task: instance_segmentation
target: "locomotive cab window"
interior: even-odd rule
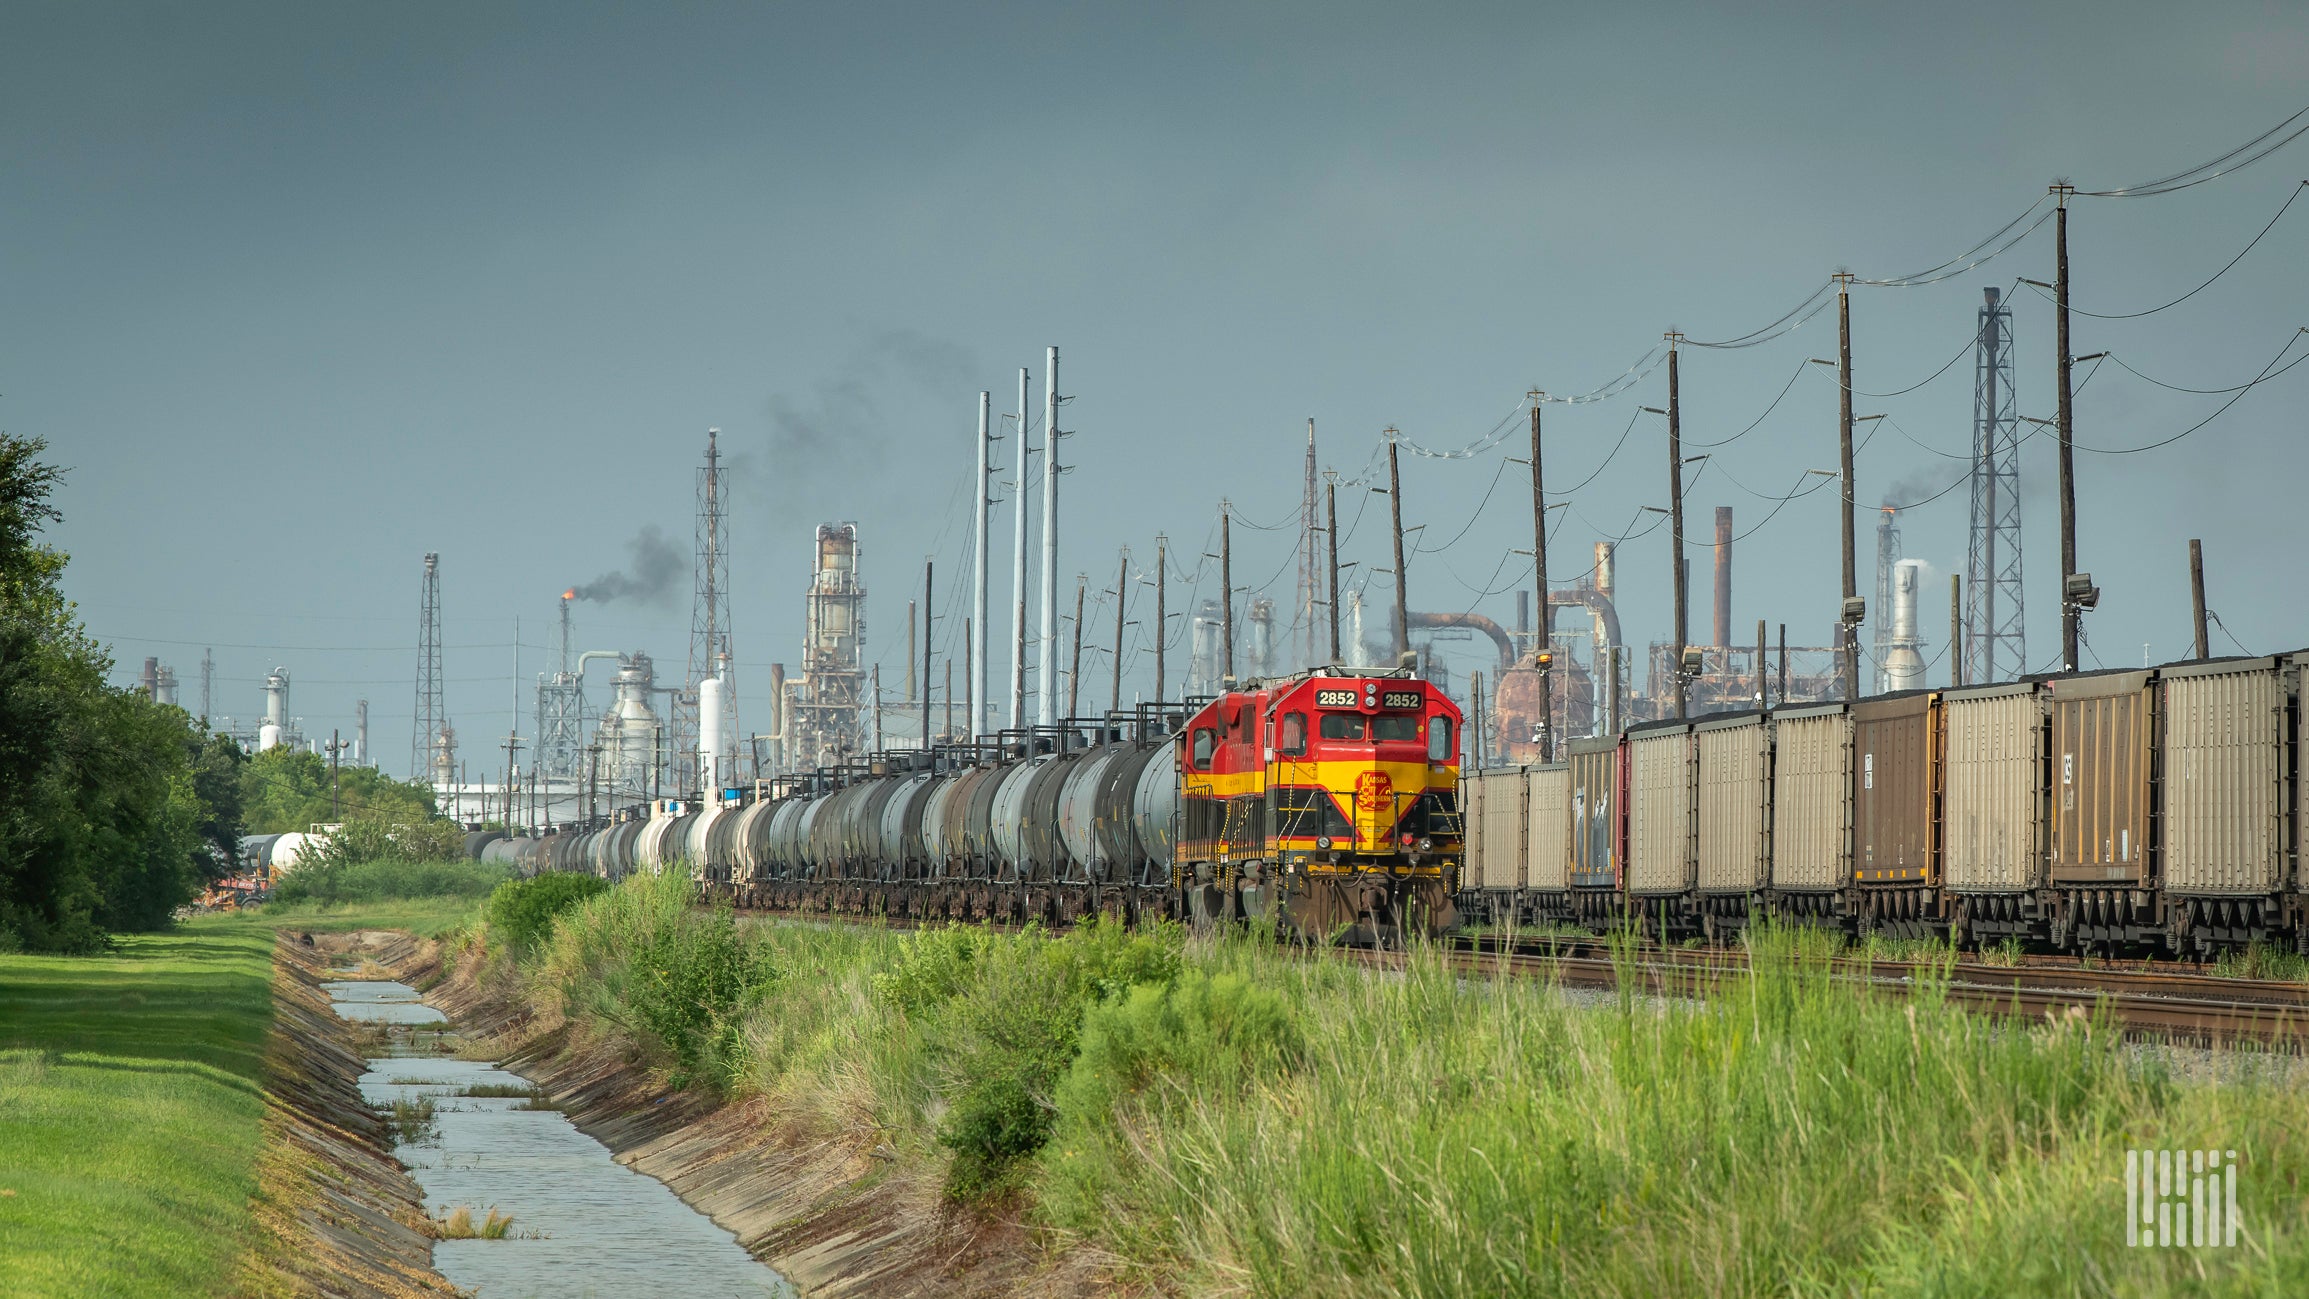
[[[1205,727],[1196,729],[1193,734],[1191,756],[1191,765],[1197,770],[1209,770],[1217,744],[1217,730]]]
[[[1374,740],[1385,742],[1390,741],[1396,742],[1417,741],[1419,729],[1419,718],[1415,715],[1380,715],[1372,719]]]
[[[1433,764],[1447,764],[1456,758],[1456,750],[1452,740],[1452,722],[1450,718],[1439,715],[1432,719],[1429,735],[1429,761]]]
[[[1364,738],[1364,717],[1358,714],[1327,713],[1320,716],[1319,735],[1326,740],[1360,740]]]
[[[1307,732],[1305,714],[1291,711],[1282,717],[1279,728],[1279,751],[1286,755],[1303,755],[1307,750]]]

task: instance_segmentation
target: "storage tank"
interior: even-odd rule
[[[277,875],[292,871],[318,851],[327,841],[328,835],[292,832],[283,834],[272,845],[270,860],[272,869]]]
[[[718,677],[708,676],[698,683],[699,750],[697,756],[698,788],[710,798],[720,789],[724,772],[720,760],[723,750],[723,683]]]

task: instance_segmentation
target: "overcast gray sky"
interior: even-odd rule
[[[1145,560],[1159,530],[1194,570],[1224,496],[1261,525],[1293,514],[1306,417],[1316,418],[1325,465],[1360,471],[1388,425],[1435,449],[1482,439],[1535,387],[1566,394],[1609,383],[1670,328],[1721,339],[1772,321],[1839,265],[1880,278],[1943,262],[2027,208],[2056,176],[2098,189],[2161,176],[2243,142],[2309,102],[2309,14],[2289,3],[1860,6],[1224,5],[109,5],[12,3],[0,21],[0,427],[46,438],[64,465],[68,589],[127,674],[157,653],[194,694],[201,647],[216,647],[219,713],[255,714],[264,670],[288,665],[306,729],[324,734],[370,698],[377,757],[406,769],[421,553],[442,553],[450,709],[469,750],[513,721],[517,616],[523,727],[560,590],[625,566],[636,534],[654,525],[686,558],[665,599],[579,606],[584,647],[649,650],[677,676],[687,643],[694,466],[710,425],[734,458],[735,635],[744,726],[762,727],[768,663],[797,658],[809,536],[820,519],[857,521],[886,681],[904,660],[904,602],[935,553],[957,653],[976,392],[1013,407],[1017,369],[1060,345],[1075,471],[1064,480],[1062,575],[1110,584],[1120,545]],[[2088,663],[2187,653],[2186,538],[2204,537],[2213,606],[2253,652],[2309,644],[2300,573],[2304,366],[2161,451],[2079,456],[2080,558],[2105,589]],[[1720,503],[1755,528],[1805,468],[1834,465],[1835,384],[1804,358],[1834,354],[1833,311],[1762,347],[1684,355],[1685,436],[1700,443],[1739,433],[1798,375],[1772,416],[1715,455],[1687,496],[1696,543]],[[2309,176],[2309,139],[2243,173],[2159,199],[2079,201],[2071,223],[2076,305],[2108,314],[2156,306],[2212,276]],[[2179,306],[2134,320],[2077,319],[2075,345],[2189,389],[2244,383],[2309,319],[2309,201],[2224,278]],[[1413,607],[1511,615],[1530,514],[1515,438],[1472,461],[1405,460],[1405,520],[1430,525],[1410,566]],[[1993,263],[1930,287],[1854,291],[1856,387],[1882,393],[1921,381],[1965,347],[1983,285],[2051,276],[2050,226]],[[1763,616],[1817,642],[1835,614],[1835,495],[1795,499],[1739,547],[1734,629]],[[1860,500],[1936,492],[1962,474],[1973,381],[1967,361],[1907,395],[1859,403],[1892,415],[1860,453]],[[1579,493],[1550,553],[1561,577],[1666,494],[1663,427],[1649,416]],[[2169,438],[2228,399],[2172,392],[2104,367],[2077,399],[2079,443],[2117,449]],[[1550,482],[1586,479],[1665,384],[1658,373],[1614,402],[1550,409]],[[2024,448],[2032,659],[2056,653],[2057,555],[2050,441]],[[1631,642],[1668,632],[1665,530],[1622,551],[1621,608]],[[2052,313],[2030,290],[2015,298],[2021,413],[2052,414]],[[1960,487],[1907,519],[1908,551],[1944,573],[1963,564],[1967,495]],[[1293,603],[1292,533],[1237,529],[1237,581]],[[1385,565],[1384,497],[1343,500],[1347,558]],[[1695,544],[1694,638],[1707,635],[1706,550]],[[1945,594],[1926,602],[1927,657],[1946,639]]]

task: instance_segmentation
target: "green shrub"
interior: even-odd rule
[[[1128,1181],[1126,1128],[1171,1118],[1186,1104],[1238,1101],[1254,1083],[1286,1073],[1304,1058],[1306,1045],[1290,1004],[1283,996],[1240,975],[1189,969],[1170,984],[1140,984],[1120,1000],[1093,1005],[1084,1017],[1079,1052],[1056,1089],[1052,1147],[1039,1188],[1044,1209],[1053,1222],[1091,1232],[1103,1221],[1105,1200]]]
[[[549,934],[555,916],[575,905],[609,890],[608,882],[593,876],[556,871],[525,880],[509,880],[497,886],[488,899],[487,918],[490,927],[516,949],[527,950],[539,945]]]
[[[724,1079],[741,1066],[738,1042],[739,1012],[758,983],[766,981],[767,971],[758,966],[725,905],[706,916],[685,915],[679,923],[666,927],[635,957],[628,997],[637,1019],[673,1053],[677,1066],[672,1085],[684,1088],[708,1062],[720,1065],[718,1073]]]
[[[937,1137],[953,1153],[946,1189],[951,1198],[967,1201],[995,1198],[1018,1187],[1031,1157],[1047,1142],[1057,1119],[1052,1091],[1074,1059],[1086,1008],[1123,997],[1136,984],[1167,984],[1179,975],[1184,937],[1175,925],[1130,931],[1092,919],[1059,938],[1033,928],[1011,941],[988,943],[971,963],[976,976],[939,1013],[938,1050],[953,1101]]]
[[[872,975],[872,986],[876,999],[917,1020],[935,1012],[968,987],[976,973],[978,961],[996,939],[989,929],[956,924],[917,931],[900,936],[897,960],[890,969]]]

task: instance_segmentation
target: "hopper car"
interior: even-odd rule
[[[1972,945],[2014,941],[2057,950],[2159,952],[2200,958],[2258,941],[2309,953],[2309,883],[2302,860],[2309,808],[2303,699],[2309,652],[2282,656],[2191,661],[2159,668],[2050,675],[1979,687],[1914,691],[1838,704],[1807,704],[1636,725],[1620,735],[1572,741],[1562,762],[1468,771],[1461,794],[1468,832],[1460,910],[1476,922],[1501,925],[1635,926],[1656,937],[1726,939],[1760,918]]]

